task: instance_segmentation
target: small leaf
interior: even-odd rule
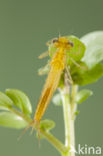
[[[14,103],[15,106],[21,109],[24,114],[31,114],[32,112],[32,107],[29,99],[25,93],[19,90],[13,89],[7,89],[6,92],[7,95],[11,98]]]
[[[49,131],[55,127],[55,122],[51,120],[45,119],[46,120],[42,120],[40,123],[40,128],[44,129],[48,131]]]
[[[96,32],[90,33],[81,38],[81,40],[86,46],[86,51],[84,55],[84,56],[81,61],[83,61],[88,67],[88,69],[87,70],[83,70],[79,68],[75,67],[77,66],[71,67],[71,71],[70,72],[72,76],[72,78],[75,84],[82,85],[87,85],[87,84],[96,82],[102,75],[103,77],[103,64],[101,63],[100,63],[103,59],[103,31],[100,31]]]
[[[76,96],[76,103],[80,104],[81,103],[86,100],[89,96],[90,96],[94,93],[92,91],[87,89],[82,89],[84,90],[79,91]]]
[[[4,110],[3,109],[9,110],[7,109],[13,105],[13,101],[6,95],[4,93],[0,92],[0,109]]]
[[[62,104],[62,100],[60,94],[59,93],[55,95],[54,95],[52,99],[52,102],[57,106],[63,105]]]
[[[40,129],[45,129],[43,130],[49,131],[55,127],[55,122],[51,120],[45,119],[46,120],[42,120],[40,123]],[[44,139],[45,138],[40,132],[39,137],[39,139]],[[38,137],[38,133],[36,133],[37,138]]]
[[[28,123],[25,121],[19,116],[13,113],[9,112],[0,112],[0,125],[3,126],[13,128],[20,129],[26,127]]]
[[[86,35],[81,38],[81,40],[86,46],[87,47],[86,50],[85,54],[82,60],[86,63],[89,68],[93,68],[96,64],[100,63],[103,59],[103,31],[95,31],[97,32],[93,32]]]
[[[75,113],[76,116],[80,113],[77,109],[77,111]]]
[[[85,85],[96,82],[103,74],[103,64],[97,64],[96,66],[91,69],[84,70],[77,67],[71,69],[71,75],[74,83],[80,85]]]

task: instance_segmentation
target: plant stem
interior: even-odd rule
[[[75,117],[75,113],[77,109],[77,105],[75,101],[77,100],[75,100],[78,89],[78,86],[77,85],[73,85],[72,87],[71,100],[70,104],[71,103],[72,116],[73,120]]]
[[[66,154],[67,152],[67,148],[56,138],[50,133],[42,129],[40,131],[51,144],[61,153]]]
[[[65,88],[64,89],[60,91],[62,99],[63,105],[64,122],[65,126],[65,145],[68,149],[68,153],[66,153],[66,155],[64,154],[63,156],[75,156],[75,142],[74,127],[74,117],[72,117],[76,115],[74,115],[75,111],[74,113],[75,103],[75,97],[77,89],[77,86],[73,85],[72,88],[72,101],[71,101],[69,93],[67,92],[68,90],[69,89]]]
[[[49,132],[44,129],[41,128],[40,131],[41,134],[55,147],[59,152],[64,154],[67,153],[67,148],[60,142],[62,141],[60,141]],[[16,114],[21,117],[29,124],[31,123],[32,119],[24,114],[13,108],[9,108],[10,111]]]

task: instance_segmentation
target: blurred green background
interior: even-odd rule
[[[0,90],[4,92],[6,88],[16,88],[21,90],[27,93],[31,100],[33,107],[33,112],[34,112],[45,80],[45,76],[40,78],[37,73],[37,70],[46,63],[47,59],[42,60],[38,60],[38,56],[43,52],[47,50],[45,43],[49,40],[55,37],[58,37],[59,33],[62,35],[68,35],[72,34],[80,37],[89,32],[97,30],[103,30],[103,1],[93,0],[28,0],[1,0],[0,3]],[[77,117],[75,129],[76,133],[76,145],[81,144],[82,146],[86,144],[89,146],[102,146],[103,144],[103,103],[103,77],[97,83],[89,85],[85,88],[93,89],[94,95],[81,105],[79,105],[80,115]],[[34,136],[30,136],[28,132],[24,135],[20,141],[17,141],[18,136],[21,134],[21,130],[9,129],[0,127],[0,155],[7,156],[29,156],[45,156],[50,155],[59,156],[59,154],[45,139],[40,142],[41,145],[39,149],[38,140]],[[62,108],[60,107],[55,107],[51,102],[45,114],[44,118],[55,120],[56,124],[56,128],[51,132],[64,142],[64,130]]]

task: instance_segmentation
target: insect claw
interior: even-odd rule
[[[38,136],[39,148],[40,146],[40,122],[38,122],[35,118],[34,120],[35,126],[37,130]]]
[[[33,125],[30,133],[31,136],[33,132],[35,127]]]
[[[33,128],[33,125],[34,121],[32,121],[22,132],[20,136],[19,136],[17,140],[19,141],[23,136],[26,132],[32,125]]]
[[[74,82],[73,81],[69,70],[67,66],[66,69],[68,80],[68,82],[72,85]]]
[[[19,141],[23,136],[29,128],[30,126],[29,124],[22,132],[20,136],[19,136],[17,140]]]

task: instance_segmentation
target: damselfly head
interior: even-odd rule
[[[58,37],[60,38],[56,38],[52,40],[52,42],[56,48],[63,48],[67,50],[69,50],[72,46],[73,48],[73,43],[68,40],[68,38],[64,37]]]

